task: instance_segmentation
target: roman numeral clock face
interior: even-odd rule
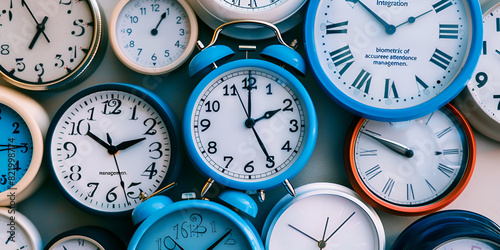
[[[377,120],[404,120],[416,118],[428,114],[452,99],[448,94],[457,80],[462,87],[454,90],[452,96],[456,96],[465,84],[465,80],[456,79],[465,66],[465,62],[471,52],[472,29],[470,8],[467,1],[442,0],[407,1],[325,0],[320,2],[316,8],[310,7],[306,23],[306,45],[310,41],[311,46],[306,47],[314,71],[322,86],[330,96],[355,113]],[[431,108],[421,106],[425,103],[433,103]],[[405,112],[396,113],[404,109],[415,112]],[[308,33],[308,25],[313,27]]]
[[[463,116],[459,115],[454,107],[447,106],[422,118],[404,122],[382,122],[365,119],[361,119],[355,127],[349,150],[351,168],[347,168],[354,187],[362,193],[369,193],[363,197],[375,202],[377,207],[394,212],[415,213],[426,212],[437,207],[442,207],[452,201],[463,189],[471,175],[474,163],[474,144],[470,127],[464,124]]]

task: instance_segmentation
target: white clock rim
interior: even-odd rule
[[[140,65],[129,59],[121,49],[116,33],[118,17],[126,5],[130,2],[139,0],[121,0],[115,7],[110,18],[109,31],[109,37],[112,49],[117,57],[124,65],[138,73],[149,75],[159,75],[167,73],[180,67],[183,63],[187,61],[194,50],[198,36],[198,25],[196,16],[192,8],[187,3],[185,0],[169,0],[178,2],[186,12],[190,23],[190,30],[188,43],[186,48],[176,60],[169,64],[162,67],[155,68],[145,67]]]
[[[10,213],[9,214],[10,209],[6,207],[0,207],[0,216],[3,216],[9,220],[13,217],[15,218],[16,227],[19,227],[23,229],[26,233],[28,237],[29,242],[31,245],[30,249],[37,250],[41,250],[42,248],[42,239],[40,234],[38,230],[31,220],[30,220],[24,215],[14,209],[15,213],[16,214]]]

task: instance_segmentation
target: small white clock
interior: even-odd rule
[[[39,232],[33,223],[25,216],[19,212],[14,209],[12,209],[1,207],[0,210],[0,249],[13,250],[42,250],[42,240]]]
[[[110,26],[110,42],[115,53],[122,63],[134,71],[144,74],[156,75],[166,73],[176,69],[186,61],[194,50],[198,34],[198,26],[195,14],[185,0],[121,0],[115,8],[111,17]]]

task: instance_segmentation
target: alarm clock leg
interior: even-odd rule
[[[286,189],[289,194],[294,197],[296,196],[296,194],[295,190],[292,185],[289,181],[288,179],[284,179],[286,180],[282,183]]]
[[[265,200],[265,194],[264,190],[259,190],[258,193],[258,197],[260,202],[264,202]]]
[[[211,187],[213,185],[214,181],[213,179],[209,178],[208,180],[202,189],[201,193],[201,197],[202,199]]]

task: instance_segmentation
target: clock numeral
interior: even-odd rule
[[[162,145],[160,142],[154,142],[149,145],[149,152],[152,153],[154,152],[157,153],[157,156],[150,156],[151,159],[156,159],[154,160],[161,158],[163,156],[163,152],[161,151]]]
[[[265,160],[267,161],[266,166],[268,168],[273,168],[275,165],[274,156],[270,156]]]
[[[131,24],[138,23],[139,19],[138,16],[130,16],[131,22]]]
[[[415,198],[412,184],[407,184],[407,200],[411,200],[410,199],[414,200]]]
[[[257,82],[256,78],[250,76],[245,78],[242,81],[243,85],[243,89],[247,90],[252,89],[257,89],[256,82]],[[250,75],[250,72],[249,73]]]
[[[418,89],[420,93],[420,87],[421,85],[424,89],[424,90],[428,88],[429,86],[422,80],[417,76],[415,76],[416,81],[417,85],[417,89]]]
[[[225,239],[226,239],[224,243],[224,245],[236,245],[236,242],[233,238],[232,240],[232,236],[231,229],[227,228],[226,229],[226,233],[228,234]]]
[[[14,122],[12,125],[12,126],[14,129],[12,133],[13,134],[18,134],[20,133],[19,129],[20,125],[18,122]]]
[[[159,12],[160,10],[160,5],[158,4],[151,4],[152,11],[155,12]]]
[[[218,112],[220,109],[220,105],[219,101],[216,100],[212,102],[211,101],[207,101],[205,104],[206,108],[207,106],[206,112]]]
[[[65,159],[67,159],[71,158],[76,155],[77,151],[77,148],[75,144],[71,142],[65,142],[63,145],[63,147],[68,153]]]
[[[493,95],[493,99],[500,99],[500,95]],[[500,110],[500,100],[497,106],[497,110]]]
[[[347,33],[347,29],[341,27],[349,25],[348,24],[348,21],[343,21],[345,22],[335,23],[331,23],[326,25],[326,34],[332,34]]]
[[[290,125],[293,127],[288,129],[290,130],[288,131],[293,132],[297,132],[299,128],[298,123],[298,121],[294,119],[292,119],[291,121],[290,119]]]
[[[251,173],[254,172],[255,169],[253,165],[251,165],[255,162],[253,161],[248,162],[244,167],[244,171],[247,173]]]
[[[284,99],[286,100],[283,100],[283,104],[287,105],[281,110],[284,112],[286,111],[293,112],[294,110],[292,106],[293,103],[292,100],[288,99]]]
[[[443,151],[443,155],[454,155],[459,154],[460,150],[459,152],[459,149],[444,149]]]
[[[104,108],[103,109],[102,114],[107,115],[116,115],[121,114],[122,110],[121,112],[120,108],[122,104],[121,100],[112,98],[114,99],[112,99],[102,102],[104,104]]]
[[[391,85],[390,80],[391,79],[386,79],[385,82],[384,98],[389,98],[391,92],[394,98],[399,98],[395,83],[393,80]]]
[[[0,46],[0,54],[3,55],[9,55],[10,53],[10,46],[8,44],[4,44]]]
[[[481,88],[482,87],[487,83],[488,79],[488,75],[484,72],[478,72],[475,77],[476,82],[478,83],[477,88]]]
[[[500,32],[500,18],[496,18],[496,31],[499,32]]]
[[[339,72],[340,75],[343,75],[346,70],[354,63],[354,58],[350,49],[348,45],[345,46],[340,48],[336,50],[329,53],[332,60],[332,61],[337,68],[341,65],[344,65],[340,71]]]
[[[72,31],[71,34],[77,37],[83,36],[85,33],[85,27],[81,25],[84,24],[84,20],[82,19],[78,19],[74,21],[73,24],[79,31]]]
[[[137,110],[137,104],[136,106],[135,104],[133,108],[129,108],[132,109],[132,114],[130,119],[128,120],[138,120],[138,117],[136,116]]]
[[[70,167],[71,175],[70,173],[69,178],[73,181],[79,181],[81,178],[82,177],[80,173],[79,173],[81,170],[81,166],[77,165],[73,165]]]
[[[143,191],[140,187],[137,192],[131,191],[127,192],[126,196],[132,199],[139,199],[141,194]],[[132,182],[127,188],[127,189],[131,189],[133,187],[138,186],[142,183],[140,182]],[[136,194],[136,196],[133,195]]]
[[[202,132],[206,131],[211,125],[211,124],[210,120],[206,119],[204,119],[200,121],[200,125],[203,127],[201,131]]]
[[[487,41],[483,41],[482,52],[483,55],[487,55]]]
[[[428,187],[433,194],[436,190],[426,178],[425,181]]]
[[[377,165],[373,167],[366,171],[365,170],[365,174],[368,179],[369,180],[373,179],[373,178],[381,173],[382,173],[382,171],[379,165]]]
[[[456,24],[440,24],[439,27],[439,38],[442,39],[458,39],[459,26]]]
[[[210,141],[208,144],[208,150],[207,148],[208,153],[213,154],[215,154],[217,151],[217,143],[214,141]]]
[[[16,60],[17,71],[19,72],[23,72],[26,68],[26,66],[24,62],[23,63],[24,58],[18,58],[14,59]]]
[[[153,177],[157,175],[158,172],[156,168],[156,162],[153,162],[146,168],[141,175],[141,176],[148,177],[148,179],[152,179]]]
[[[449,0],[442,0],[432,5],[435,10],[436,13],[438,13],[447,8],[453,5],[451,1]]]
[[[81,126],[84,120],[85,119],[82,119],[77,122],[70,122],[71,126],[71,131],[68,135],[72,136],[73,135],[82,135],[86,133],[82,133]],[[90,130],[90,124],[87,123],[88,130]]]
[[[230,87],[227,85],[226,84],[223,88],[224,91],[223,96],[237,96],[236,90],[236,86],[234,84]]]
[[[442,51],[438,49],[436,49],[430,60],[430,61],[444,70],[449,66],[452,60],[452,57]]]
[[[382,190],[382,191],[385,195],[390,196],[395,183],[395,181],[391,178],[389,178],[384,187]]]
[[[231,156],[224,156],[223,159],[226,163],[227,160],[227,163],[225,167],[225,168],[229,168],[229,166],[233,160],[234,158]]]
[[[58,68],[62,68],[63,67],[65,63],[64,60],[60,59],[62,58],[62,55],[61,54],[57,54],[55,57],[56,62],[57,61],[54,66]]]
[[[88,183],[87,186],[87,187],[92,188],[92,186],[95,186],[88,194],[89,197],[93,197],[99,185],[99,183],[95,182],[90,182],[92,183]]]
[[[106,195],[106,200],[108,203],[112,203],[112,202],[116,201],[117,197],[117,194],[113,192],[118,186],[116,186],[112,188]]]
[[[452,128],[450,127],[448,127],[436,133],[437,138],[439,139],[441,138],[448,133],[452,131]]]
[[[365,150],[367,149],[360,149],[359,154],[359,156],[377,156],[377,149]]]
[[[371,82],[372,77],[370,73],[362,69],[355,80],[352,84],[351,86],[352,86],[362,91],[367,94],[369,93],[369,90]],[[364,86],[364,90],[362,89]]]
[[[153,118],[148,118],[143,122],[144,126],[148,127],[148,130],[143,134],[148,135],[155,135],[157,132],[157,130],[153,128],[157,125],[157,121]]]
[[[287,151],[288,152],[292,150],[291,145],[290,147],[290,142],[288,139],[287,142],[282,146],[281,150]]]
[[[452,174],[453,176],[454,170],[454,169],[441,163],[439,163],[438,168],[438,170],[448,177],[449,179]]]
[[[70,63],[73,63],[78,56],[77,46],[72,46],[74,47],[68,47],[68,51],[70,52]]]
[[[40,72],[37,75],[39,76],[39,80],[41,80],[41,78],[44,74],[45,73],[44,66],[42,63],[38,63],[40,64],[37,64],[34,68],[36,72]]]

